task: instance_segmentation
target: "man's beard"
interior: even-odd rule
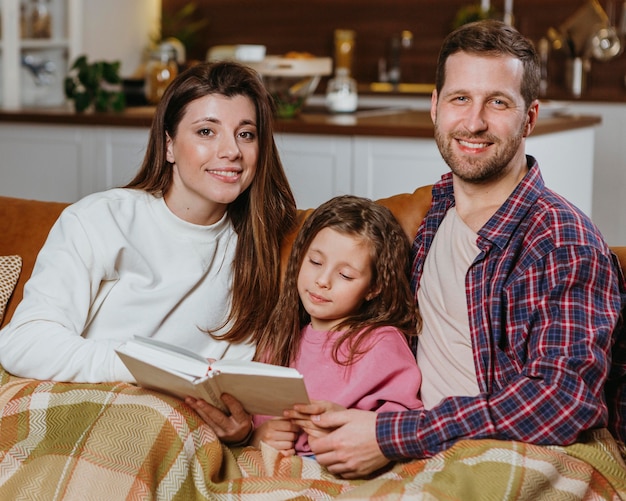
[[[443,134],[435,123],[435,139],[443,159],[458,178],[469,183],[480,184],[495,180],[501,177],[518,151],[523,138],[523,127],[513,136],[502,142],[496,137],[486,134],[471,136],[460,134],[453,132],[447,135]],[[498,148],[495,153],[486,158],[473,158],[469,155],[461,156],[454,151],[453,144],[459,139],[477,140],[492,143],[489,149]]]

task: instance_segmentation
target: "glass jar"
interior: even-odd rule
[[[178,75],[178,68],[175,48],[171,44],[164,43],[151,52],[149,61],[146,66],[145,79],[145,94],[147,101],[151,104],[157,104],[170,83]]]
[[[349,76],[348,69],[341,67],[337,69],[335,77],[329,80],[326,93],[326,103],[329,110],[333,112],[344,113],[354,112],[357,108],[358,103],[357,84],[355,80]]]
[[[34,0],[30,10],[30,37],[37,39],[47,39],[51,38],[52,27],[50,7],[48,0]]]

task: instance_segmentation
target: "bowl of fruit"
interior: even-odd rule
[[[281,118],[292,118],[297,116],[301,111],[310,95],[314,93],[320,81],[322,76],[330,75],[332,71],[332,59],[328,57],[315,57],[307,53],[291,52],[283,56],[266,56],[262,61],[247,63],[261,75],[266,88],[274,100],[276,117]]]

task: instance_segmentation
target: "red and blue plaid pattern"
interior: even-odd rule
[[[448,448],[460,439],[492,438],[538,444],[572,444],[583,430],[608,426],[608,414],[603,392],[611,363],[612,334],[617,322],[621,306],[617,272],[609,250],[600,233],[587,216],[557,194],[546,188],[535,160],[528,156],[530,170],[505,203],[478,233],[477,245],[482,250],[466,274],[466,289],[472,342],[480,394],[470,397],[448,397],[431,410],[379,414],[377,425],[377,437],[383,453],[391,459],[429,457]],[[413,291],[417,290],[425,258],[438,227],[454,201],[451,174],[446,174],[433,190],[433,202],[414,242]]]

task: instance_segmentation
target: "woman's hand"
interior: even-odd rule
[[[196,411],[201,418],[211,427],[219,438],[226,444],[246,444],[253,431],[253,426],[251,416],[244,409],[240,402],[229,394],[222,394],[221,398],[231,414],[227,415],[217,408],[201,399],[195,399],[192,397],[186,397],[185,402]]]
[[[251,442],[251,445],[259,448],[261,441],[280,451],[283,455],[288,456],[295,455],[295,444],[300,428],[295,424],[288,420],[279,418],[274,418],[265,422],[255,429]]]

